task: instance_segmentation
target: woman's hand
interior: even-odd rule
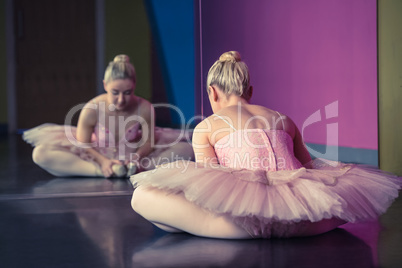
[[[109,159],[105,157],[100,161],[99,165],[100,164],[103,175],[107,178],[111,177],[114,173],[112,167],[112,166],[116,164],[118,165],[122,165],[122,162],[118,160],[110,159]]]

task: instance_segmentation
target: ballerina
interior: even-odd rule
[[[24,132],[23,139],[34,146],[33,155],[33,161],[48,172],[56,176],[63,176],[127,177],[139,171],[152,169],[158,164],[179,159],[191,159],[193,155],[191,146],[186,140],[186,131],[175,130],[166,128],[154,128],[154,109],[150,102],[134,94],[136,83],[136,72],[127,55],[118,55],[109,64],[106,69],[103,83],[106,92],[92,99],[82,108],[78,122],[77,127],[66,125],[44,124]]]
[[[231,51],[223,54],[210,68],[207,79],[207,89],[210,103],[214,113],[196,126],[193,135],[193,147],[196,161],[178,161],[162,165],[153,170],[132,176],[131,181],[136,186],[132,199],[132,206],[135,211],[157,226],[168,232],[187,232],[195,235],[216,238],[258,238],[308,236],[320,234],[331,230],[347,222],[363,221],[373,219],[386,211],[396,197],[402,184],[400,178],[375,168],[318,159],[312,160],[304,144],[300,132],[295,124],[288,116],[268,108],[248,103],[253,94],[247,65],[242,61],[239,52]]]

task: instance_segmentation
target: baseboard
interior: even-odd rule
[[[378,150],[356,148],[337,146],[329,146],[320,144],[306,143],[307,148],[309,151],[312,158],[324,158],[330,160],[339,161],[347,163],[353,163],[370,165],[374,166],[378,166]]]

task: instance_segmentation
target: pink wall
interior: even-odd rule
[[[202,54],[204,86],[208,69],[221,53],[230,50],[238,50],[250,69],[254,93],[252,103],[262,105],[289,115],[300,128],[305,124],[305,128],[303,132],[305,141],[311,143],[370,149],[378,149],[377,138],[377,70],[376,25],[376,0],[335,0],[331,1],[313,0],[202,0]],[[208,116],[211,112],[207,98],[204,98],[204,114]],[[321,120],[311,124],[312,115],[321,110]],[[325,107],[332,103],[329,113],[325,114]],[[332,131],[327,131],[327,125],[332,123]]]

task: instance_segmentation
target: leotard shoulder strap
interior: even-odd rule
[[[236,130],[236,128],[225,119],[223,117],[216,114],[212,114],[215,116],[221,119],[226,123],[234,130]]]
[[[285,116],[282,116],[278,111],[274,111],[279,115],[279,119],[281,120],[283,128],[284,131],[285,129],[285,127],[283,119]]]

